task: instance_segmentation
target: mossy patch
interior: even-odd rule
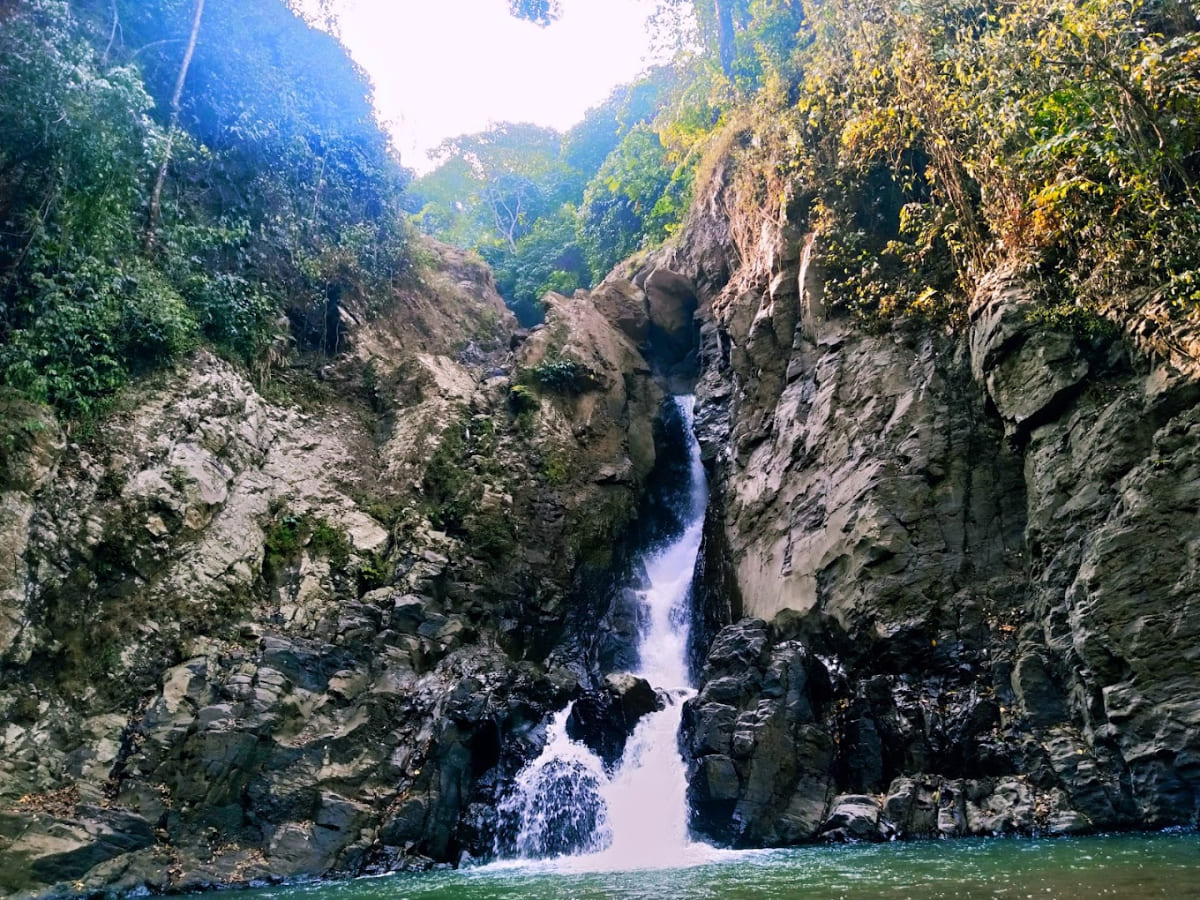
[[[625,529],[634,518],[636,511],[632,494],[625,490],[615,490],[605,494],[599,501],[581,510],[571,533],[572,546],[580,560],[587,565],[597,568],[605,568],[612,563],[614,549]]]
[[[332,569],[339,570],[345,569],[350,559],[351,545],[345,533],[322,518],[311,515],[279,511],[265,534],[265,563],[269,569],[278,569],[292,562],[304,548],[312,553],[328,558]]]

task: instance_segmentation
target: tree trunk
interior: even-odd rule
[[[718,35],[718,51],[723,72],[728,78],[731,74],[735,48],[734,39],[734,28],[732,10],[734,0],[715,0],[715,7]]]
[[[152,249],[155,242],[158,223],[160,217],[162,194],[171,157],[175,132],[178,126],[182,94],[186,78],[195,50],[203,12],[205,0],[196,0],[192,25],[186,49],[177,77],[171,101],[169,122],[165,148],[150,200],[145,240],[146,250]]]

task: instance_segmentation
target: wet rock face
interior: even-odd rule
[[[988,649],[967,644],[940,660],[932,656],[903,674],[883,672],[881,644],[857,644],[828,616],[783,612],[770,623],[750,618],[724,630],[715,641],[699,694],[685,709],[683,735],[695,829],[712,841],[735,846],[785,845],[812,840],[885,840],[890,838],[1047,832],[1058,833],[1133,824],[1137,815],[1107,768],[1116,763],[1105,751],[1088,748],[1062,721],[1040,732],[1031,728],[1029,718],[1002,704],[1013,703],[1008,664],[971,663],[971,650]],[[1068,778],[1059,769],[1073,764]]]
[[[718,635],[685,723],[698,830],[732,844],[1042,830],[1061,832],[1193,821],[1200,775],[1192,765],[1198,732],[1184,725],[1200,711],[1200,667],[1190,652],[1200,622],[1185,601],[1200,585],[1193,547],[1198,538],[1200,387],[1192,377],[1135,356],[1111,336],[1066,331],[1037,322],[1031,292],[1017,280],[997,275],[974,298],[969,331],[960,341],[920,331],[867,335],[827,312],[802,261],[749,288],[743,279],[711,302],[702,333],[699,424],[720,510],[709,528],[728,590],[752,619]],[[801,317],[780,311],[787,283],[801,286],[797,302]],[[802,658],[806,681],[771,677]],[[785,250],[774,264],[792,266]]]
[[[994,691],[986,686],[988,667],[971,664],[969,646],[903,674],[887,673],[881,642],[857,646],[835,621],[814,611],[801,615],[785,611],[769,623],[750,618],[725,629],[713,644],[699,694],[686,706],[683,729],[695,828],[712,840],[737,846],[785,845],[820,838],[831,840],[874,840],[926,834],[924,821],[880,811],[879,798],[901,791],[908,773],[937,772],[935,784],[969,782],[980,799],[989,797],[994,775],[1012,770],[1023,749],[1020,729],[1004,730]],[[962,825],[952,833],[988,833]]]
[[[646,680],[626,673],[606,675],[601,689],[585,692],[575,702],[567,722],[567,732],[569,737],[586,745],[611,768],[622,758],[626,743],[643,716],[663,708],[663,702]]]
[[[829,733],[819,726],[828,690],[828,672],[797,643],[786,641],[774,646],[766,623],[751,618],[722,631],[713,644],[700,693],[684,707],[683,740],[686,756],[692,760],[688,792],[697,830],[711,839],[737,846],[770,846],[799,842],[811,836],[824,816],[835,748]]]

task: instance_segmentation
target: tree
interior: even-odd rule
[[[682,215],[690,187],[688,171],[673,164],[657,133],[646,124],[634,127],[607,158],[597,174],[588,185],[580,211],[580,240],[586,249],[593,277],[600,278],[619,262],[644,244],[662,240]]]
[[[573,205],[565,204],[556,211],[537,220],[529,232],[519,240],[513,253],[488,253],[495,272],[498,289],[523,325],[529,326],[541,320],[540,300],[549,291],[570,295],[575,289],[590,285],[590,274],[584,251],[577,239],[577,214]]]
[[[179,120],[183,90],[187,75],[195,50],[203,13],[205,0],[196,0],[191,28],[171,98],[170,115],[165,146],[150,200],[145,241],[148,248],[153,246],[161,208],[161,200]]]
[[[539,299],[548,289],[568,293],[604,275],[626,250],[663,238],[683,215],[701,133],[709,132],[716,120],[706,106],[702,124],[689,117],[680,129],[664,124],[672,136],[673,146],[667,149],[650,123],[663,119],[676,122],[676,105],[691,80],[690,70],[661,66],[630,85],[620,86],[565,135],[532,126],[503,123],[481,133],[453,138],[440,147],[441,165],[412,185],[409,208],[420,228],[460,246],[477,250],[494,269],[501,294],[526,325],[536,320]],[[608,173],[600,183],[597,177],[606,165]]]
[[[435,157],[455,167],[460,184],[471,193],[455,201],[467,208],[474,206],[480,231],[514,251],[518,239],[528,232],[536,219],[555,210],[570,194],[571,173],[560,159],[561,136],[552,129],[521,123],[498,123],[486,131],[445,140],[435,151]],[[460,163],[465,163],[471,174],[470,180],[464,179]],[[423,188],[418,183],[414,188],[418,196]]]
[[[0,20],[0,202],[6,225],[0,232],[0,382],[71,413],[92,412],[129,377],[173,358],[204,338],[252,364],[275,341],[282,313],[287,313],[299,343],[336,353],[337,304],[354,296],[365,312],[372,297],[384,296],[408,266],[399,200],[406,178],[372,112],[369,82],[333,37],[312,28],[278,0],[26,0]]]

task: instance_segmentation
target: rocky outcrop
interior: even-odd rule
[[[597,682],[598,620],[613,617],[588,590],[623,557],[623,542],[657,458],[655,439],[661,394],[623,316],[586,297],[552,300],[547,324],[522,339],[483,267],[447,248],[432,248],[437,265],[384,304],[342,303],[341,355],[313,358],[256,384],[243,372],[202,351],[180,370],[135,387],[93,434],[68,436],[43,410],[13,406],[0,502],[0,894],[187,888],[331,873],[355,874],[442,863],[491,851],[497,794],[544,740],[544,718]]]
[[[614,673],[606,676],[600,689],[585,692],[574,704],[567,722],[567,734],[573,740],[583,743],[608,766],[612,767],[621,759],[627,741],[641,718],[649,713],[663,708],[663,701],[646,680],[627,673]]]
[[[753,616],[721,632],[708,652],[699,695],[687,706],[684,732],[697,830],[715,840],[743,846],[911,835],[1073,831],[1193,822],[1199,797],[1192,723],[1200,709],[1200,667],[1190,650],[1198,623],[1186,600],[1197,592],[1197,383],[1192,376],[1124,344],[1113,328],[1054,324],[1019,277],[997,272],[980,287],[961,332],[904,323],[883,333],[856,325],[822,285],[819,241],[784,222],[762,229],[760,245],[732,250],[730,232],[702,221],[689,239],[649,260],[711,287],[700,291],[701,374],[696,425],[715,482],[704,566],[718,588],[705,588],[732,616]],[[731,277],[726,284],[711,278],[723,254]]]
[[[865,328],[823,284],[821,240],[802,231],[801,203],[780,203],[778,221],[740,208],[722,163],[693,220],[671,247],[633,261],[592,292],[548,297],[545,324],[519,332],[476,260],[435,246],[435,265],[383,303],[339,299],[335,357],[313,357],[259,381],[202,351],[179,370],[142,384],[90,435],[4,395],[0,491],[0,893],[33,895],[244,884],[256,879],[380,872],[486,856],[500,830],[495,805],[513,776],[544,744],[546,715],[575,699],[570,729],[612,763],[640,717],[662,702],[644,681],[611,673],[637,669],[638,574],[630,550],[671,533],[681,456],[664,389],[697,382],[696,422],[712,494],[699,565],[692,653],[701,685],[682,713],[695,831],[737,847],[974,834],[1053,833],[1193,823],[1200,805],[1200,621],[1191,606],[1200,586],[1200,392],[1185,328],[1116,330],[1043,315],[1028,285],[1009,272],[985,279],[956,330],[922,322]]]
[[[828,673],[799,643],[783,641],[774,646],[766,623],[752,618],[725,629],[712,644],[700,694],[685,707],[683,728],[688,756],[693,760],[689,794],[693,811],[706,837],[737,846],[767,846],[796,843],[809,838],[823,822],[832,786],[830,775],[835,748],[831,733],[822,726],[823,706],[829,700]]]

